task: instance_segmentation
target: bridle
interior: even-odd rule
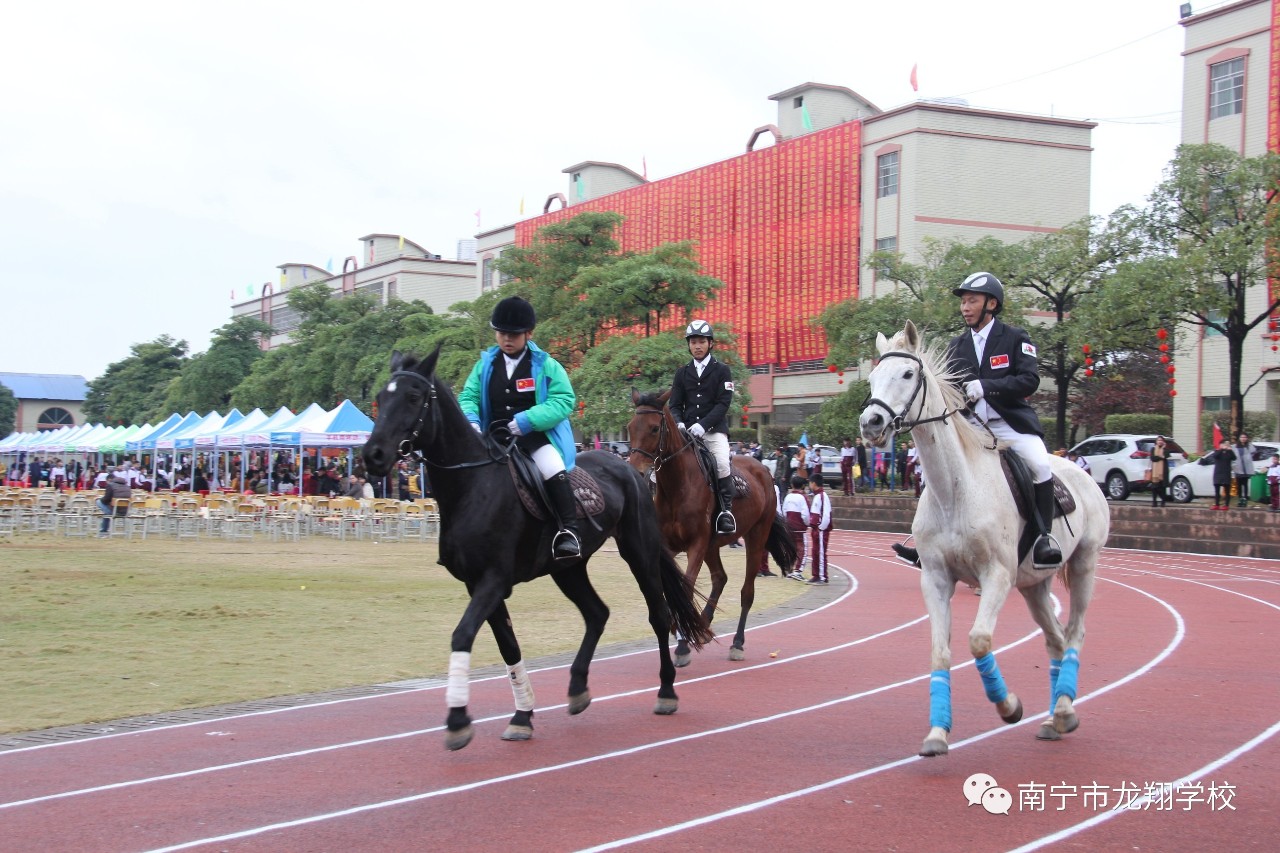
[[[670,433],[667,426],[666,409],[636,408],[634,414],[639,415],[659,415],[659,432],[656,453],[636,447],[632,442],[631,452],[643,454],[653,460],[652,468],[655,476],[664,464],[676,456],[692,447],[696,441],[691,437],[672,453],[664,453],[663,450],[667,437]]]
[[[905,358],[916,362],[918,368],[915,386],[901,412],[896,411],[886,402],[869,395],[864,401],[862,406],[863,410],[872,405],[878,405],[890,415],[889,427],[895,433],[909,431],[919,425],[940,421],[945,424],[950,416],[962,412],[963,408],[952,410],[945,410],[939,415],[927,418],[919,417],[922,412],[925,400],[921,393],[925,387],[925,373],[922,360],[916,354],[900,351],[883,353],[880,360],[896,357]],[[907,420],[908,413],[919,396],[917,416],[914,420]]]
[[[489,457],[483,460],[465,462],[449,465],[434,462],[423,455],[416,445],[421,432],[426,423],[427,414],[431,414],[433,431],[439,432],[440,426],[439,408],[431,403],[438,400],[436,386],[434,381],[414,371],[404,370],[392,371],[390,378],[394,380],[404,378],[421,384],[427,388],[418,418],[409,436],[400,441],[397,447],[398,458],[423,462],[435,468],[449,470],[479,467],[507,461],[515,438],[504,444],[499,440],[484,441]]]

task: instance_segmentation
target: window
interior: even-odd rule
[[[74,425],[74,417],[67,411],[59,407],[52,407],[43,411],[39,416],[37,423],[37,430],[48,430],[57,429],[69,425]]]
[[[1233,59],[1210,66],[1209,119],[1213,119],[1224,116],[1241,114],[1243,107],[1244,67],[1244,57],[1238,57]]]
[[[1203,397],[1203,411],[1208,412],[1228,412],[1230,409],[1230,398],[1227,395],[1218,397]]]
[[[798,109],[802,108],[804,104],[804,100],[803,96],[796,96],[793,101],[793,108]]]
[[[878,238],[875,241],[875,252],[896,252],[897,246],[897,239],[895,235],[890,237]],[[887,265],[880,265],[876,270],[877,274],[882,276],[887,275],[889,270]]]
[[[494,289],[495,285],[493,278],[494,257],[490,256],[482,259],[481,266],[481,287],[483,293]]]
[[[896,195],[898,191],[899,165],[899,152],[894,151],[877,157],[877,197],[884,197]]]

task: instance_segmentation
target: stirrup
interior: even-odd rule
[[[731,512],[727,511],[721,511],[716,519],[717,535],[727,535],[737,532],[736,520]],[[727,525],[723,524],[727,519]]]
[[[1043,533],[1038,537],[1032,547],[1033,563],[1034,568],[1040,570],[1058,569],[1063,565],[1063,557],[1060,544],[1056,538],[1052,533]],[[1053,562],[1038,562],[1035,558],[1035,553],[1039,545],[1046,540],[1049,544],[1057,553],[1057,559]]]
[[[552,541],[552,555],[555,560],[566,560],[581,558],[581,544],[575,532],[565,527],[556,533]],[[563,551],[561,546],[567,546]]]
[[[904,562],[913,567],[919,567],[921,566],[917,549],[905,545],[901,543],[893,543],[891,547],[897,557]]]

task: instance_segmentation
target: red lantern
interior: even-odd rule
[[[844,372],[845,371],[841,370],[838,373],[839,378],[844,376]]]
[[[1176,397],[1177,393],[1176,389],[1171,389],[1169,393],[1170,397]]]
[[[1272,333],[1271,338],[1273,342],[1278,341],[1280,341],[1280,334],[1273,334]]]
[[[838,384],[844,384],[844,380],[843,379],[839,379],[838,382]]]
[[[1158,348],[1160,352],[1165,353],[1163,352],[1168,352],[1169,347],[1167,343],[1161,343]]]
[[[829,364],[827,367],[828,372],[836,372],[838,367],[834,364]]]
[[[1163,364],[1167,364],[1169,361],[1169,357],[1166,355],[1161,355],[1160,358],[1160,362]]]
[[[1089,344],[1085,344],[1081,347],[1083,354],[1088,355],[1091,350]]]
[[[1092,377],[1094,372],[1091,368],[1087,368],[1084,372],[1085,377]]]
[[[1175,365],[1169,364],[1166,369],[1167,373],[1171,374],[1175,374],[1176,369]]]
[[[1172,377],[1171,376],[1168,380],[1168,385],[1172,385],[1176,383],[1176,378]]]
[[[1092,366],[1094,362],[1092,358],[1090,357],[1086,357],[1084,361],[1085,365],[1088,366]]]
[[[1157,338],[1162,341],[1166,340],[1168,336],[1167,330],[1161,327],[1156,334]]]

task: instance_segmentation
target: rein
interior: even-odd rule
[[[667,426],[666,410],[649,408],[643,409],[637,408],[634,414],[641,415],[655,414],[660,416],[659,427],[659,433],[656,454],[633,446],[630,452],[643,454],[653,460],[653,470],[655,475],[665,463],[694,446],[695,441],[692,437],[673,453],[663,454],[665,440],[669,433]]]
[[[422,429],[425,425],[428,412],[431,414],[433,430],[438,433],[440,425],[439,408],[430,404],[438,399],[435,382],[414,371],[399,370],[391,373],[391,379],[406,378],[422,383],[427,390],[416,424],[408,437],[399,442],[397,452],[400,458],[423,462],[435,468],[443,470],[453,470],[480,467],[507,461],[514,441],[500,447],[496,441],[485,443],[490,457],[483,460],[465,462],[449,465],[441,464],[428,459],[416,446]]]

